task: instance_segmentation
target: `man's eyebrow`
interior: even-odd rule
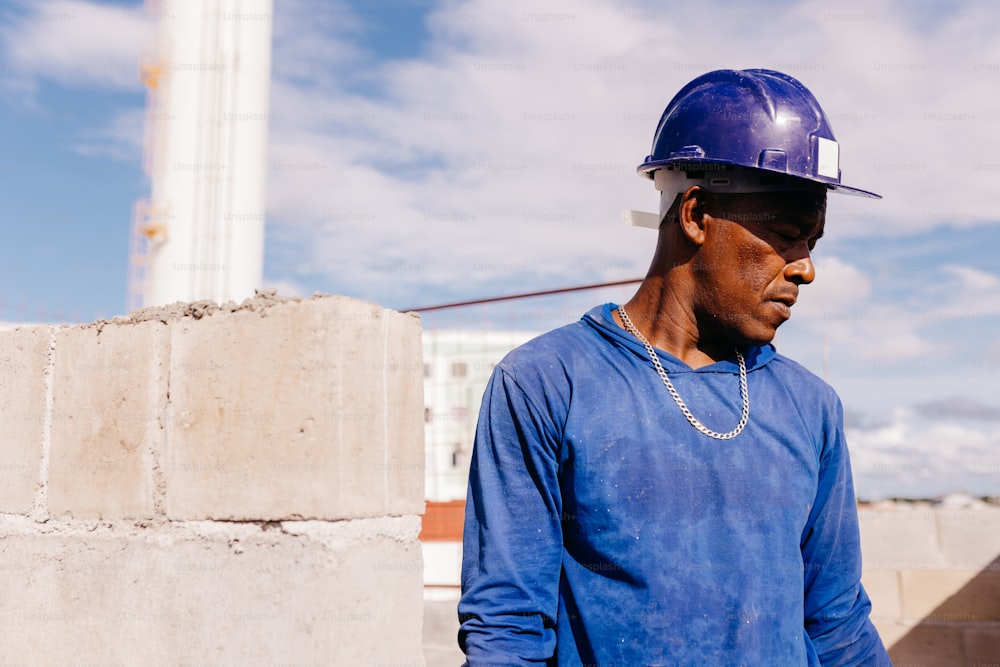
[[[817,226],[815,222],[809,222],[805,220],[799,220],[797,223],[804,233],[809,233],[816,229]],[[820,224],[818,230],[815,235],[809,237],[814,240],[818,240],[823,237],[825,230],[825,224]]]
[[[772,222],[772,226],[784,224],[793,226],[798,229],[800,233],[805,234],[810,232],[816,228],[816,222],[807,220],[807,216],[790,216],[785,218],[776,220]],[[810,236],[811,240],[817,241],[822,238],[825,232],[825,224],[819,227],[818,233],[814,236]]]

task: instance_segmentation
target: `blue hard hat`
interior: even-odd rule
[[[824,184],[831,190],[875,198],[882,198],[871,192],[840,184],[839,148],[827,118],[813,94],[795,78],[776,71],[764,69],[712,71],[698,77],[681,89],[668,104],[656,129],[651,153],[636,171],[651,178],[656,169],[700,170],[724,168],[729,165],[789,176]]]

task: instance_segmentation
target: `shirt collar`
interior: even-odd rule
[[[582,318],[585,323],[597,329],[598,333],[614,344],[642,357],[648,359],[648,352],[639,340],[616,323],[611,312],[618,308],[618,304],[607,303],[590,309]],[[731,357],[697,369],[693,369],[674,355],[660,349],[654,348],[665,370],[671,373],[696,372],[739,373],[739,366],[735,354]],[[762,346],[747,346],[742,350],[748,372],[764,366],[775,356],[776,352],[772,343]]]

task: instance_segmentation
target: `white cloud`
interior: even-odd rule
[[[827,378],[840,391],[848,408],[886,413],[902,404],[919,405],[918,411],[925,419],[941,419],[944,413],[927,408],[947,404],[949,396],[978,396],[990,401],[1000,376],[1000,346],[995,337],[1000,309],[1000,292],[992,285],[995,278],[991,273],[935,264],[932,253],[903,275],[879,275],[879,269],[867,271],[841,259],[827,258],[816,266],[818,275],[840,284],[836,294],[830,296],[810,291],[822,282],[803,288],[791,322],[782,330],[779,349]],[[867,258],[866,267],[877,263],[878,255]],[[850,294],[858,294],[860,298],[852,302]]]
[[[540,285],[630,277],[643,273],[655,238],[651,233],[622,227],[617,218],[622,208],[653,206],[655,192],[632,172],[647,150],[658,116],[673,93],[694,76],[714,67],[777,67],[801,78],[824,104],[840,141],[844,182],[883,192],[884,202],[832,196],[830,217],[849,235],[919,232],[949,220],[961,225],[987,221],[995,213],[981,205],[992,196],[996,174],[988,169],[1000,152],[1000,98],[978,92],[1000,82],[1000,73],[986,66],[1000,60],[993,36],[1000,27],[1000,9],[977,4],[975,20],[957,12],[925,27],[910,21],[906,9],[885,1],[837,5],[804,2],[762,19],[759,9],[726,4],[727,21],[718,21],[719,7],[654,7],[648,3],[547,2],[474,0],[441,3],[429,19],[429,40],[421,58],[373,64],[362,87],[337,62],[363,57],[343,46],[351,31],[337,33],[331,54],[318,53],[309,67],[343,74],[313,82],[282,73],[285,59],[300,62],[302,54],[276,43],[271,160],[317,160],[327,165],[324,171],[270,173],[269,208],[275,222],[295,228],[294,235],[336,284],[365,289],[370,297],[389,300],[415,289],[501,292],[496,283]],[[285,18],[284,31],[310,41],[317,29],[300,13]],[[426,270],[408,275],[410,287],[382,268],[415,258]],[[917,338],[903,336],[887,346],[899,353],[918,354],[926,349]],[[696,49],[685,35],[712,35]],[[843,284],[828,288],[846,294]]]
[[[957,277],[962,281],[964,287],[966,287],[977,292],[990,291],[1000,288],[1000,276],[990,273],[969,267],[950,265],[942,267],[942,271]]]
[[[925,338],[920,330],[927,320],[920,312],[889,301],[877,291],[873,292],[871,281],[863,270],[839,258],[833,256],[815,260],[817,277],[814,283],[801,288],[799,301],[793,309],[795,324],[821,336],[839,349],[849,350],[851,359],[866,360],[896,360],[917,358],[936,349],[940,354],[940,346]]]
[[[0,37],[6,67],[5,82],[7,86],[22,91],[34,90],[40,80],[49,79],[74,88],[140,89],[139,67],[142,50],[149,46],[154,23],[139,6],[128,8],[78,0],[39,0],[35,2],[20,2],[20,11],[0,28]]]
[[[913,409],[898,409],[892,412],[888,421],[869,428],[848,428],[847,433],[858,496],[867,499],[894,497],[931,498],[952,492],[964,491],[976,495],[998,495],[997,479],[1000,474],[1000,426],[994,421],[956,420],[942,419],[938,416],[928,419]]]
[[[935,269],[929,265],[921,272],[920,278],[905,285],[906,299],[900,299],[894,294],[880,291],[888,285],[880,281],[875,286],[863,270],[836,257],[816,260],[817,278],[814,283],[802,288],[799,301],[794,310],[795,323],[825,337],[840,348],[850,350],[850,358],[862,361],[894,361],[919,358],[930,353],[940,358],[958,350],[956,336],[942,341],[930,331],[943,323],[952,322],[964,327],[977,322],[985,325],[989,318],[1000,314],[1000,276],[969,267],[948,265]]]
[[[362,20],[353,13],[347,4],[338,0],[324,0],[320,2],[305,0],[279,0],[276,4],[273,25],[273,49],[281,53],[281,59],[273,63],[274,76],[282,80],[293,81],[302,86],[312,88],[329,85],[338,77],[343,76],[357,66],[363,56],[362,46],[351,42],[348,37],[360,37],[364,34]]]
[[[925,418],[960,419],[974,419],[1000,421],[1000,407],[990,404],[975,396],[961,395],[951,395],[943,398],[939,398],[919,404],[917,408]]]
[[[940,284],[929,287],[927,291],[937,297],[927,309],[923,319],[928,322],[953,321],[964,321],[1000,315],[1000,276],[968,267],[960,266],[945,266],[940,270],[947,276],[952,276],[951,280],[943,280]]]
[[[871,282],[864,272],[852,265],[833,256],[815,260],[816,278],[814,282],[801,288],[800,299],[795,308],[795,316],[800,317],[823,317],[831,313],[856,312],[871,294]]]
[[[840,140],[844,181],[886,193],[885,202],[831,196],[830,217],[846,235],[920,232],[943,222],[974,224],[994,214],[981,204],[991,196],[998,171],[1000,98],[978,94],[1000,82],[1000,48],[992,38],[1000,26],[1000,9],[978,2],[923,23],[911,19],[914,12],[884,0],[831,7],[808,0],[762,16],[758,8],[739,5],[662,6],[636,0],[611,5],[595,0],[535,2],[496,0],[440,1],[428,18],[428,37],[417,58],[382,62],[366,45],[371,15],[353,13],[345,3],[284,0],[275,9],[268,209],[277,235],[306,254],[305,263],[332,284],[382,301],[413,300],[421,293],[501,293],[523,288],[627,278],[644,273],[655,238],[649,231],[625,228],[619,221],[620,209],[653,207],[656,193],[632,172],[647,150],[659,113],[672,94],[694,76],[715,67],[775,67],[800,77],[822,102]],[[3,29],[3,48],[16,84],[29,87],[46,78],[68,85],[139,89],[136,66],[151,37],[151,20],[140,10],[77,0],[46,0],[23,8]],[[134,111],[122,114],[79,143],[83,152],[135,156],[141,136]],[[797,310],[804,313],[817,304],[828,311],[859,286],[857,273],[824,282],[823,274],[805,297]],[[924,349],[916,338],[892,348],[914,354]],[[692,48],[691,34],[713,35],[711,42]]]

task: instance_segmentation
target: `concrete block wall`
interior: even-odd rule
[[[289,300],[262,293],[241,305],[187,304],[138,311],[130,317],[73,327],[44,326],[0,332],[0,505],[0,664],[205,665],[422,665],[422,560],[418,536],[424,503],[422,362],[419,319],[368,303],[332,296]]]
[[[1000,663],[1000,507],[993,505],[961,509],[934,508],[927,503],[897,503],[880,509],[864,508],[859,511],[864,563],[863,582],[872,600],[872,617],[897,667],[983,667]]]

